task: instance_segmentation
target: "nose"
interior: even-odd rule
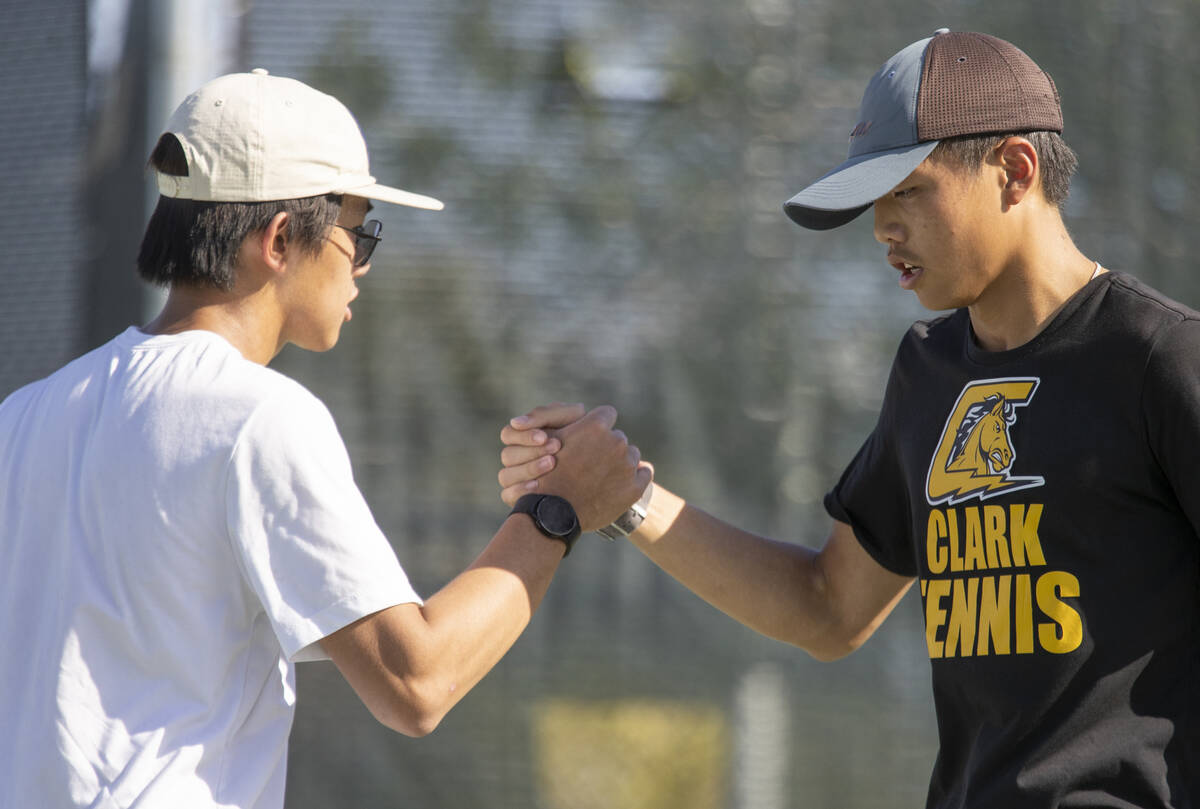
[[[882,244],[890,244],[903,242],[905,233],[888,196],[884,196],[873,203],[874,224],[873,233],[875,239]]]

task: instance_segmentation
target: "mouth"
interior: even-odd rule
[[[900,274],[899,281],[899,285],[906,290],[912,289],[924,271],[924,267],[905,261],[889,254],[888,261]]]

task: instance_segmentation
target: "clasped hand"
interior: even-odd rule
[[[629,443],[624,433],[614,428],[617,417],[615,408],[605,405],[586,412],[582,404],[555,403],[536,408],[510,421],[500,433],[505,446],[501,453],[503,468],[498,475],[502,500],[511,507],[522,495],[536,492],[562,496],[574,506],[583,532],[592,531],[610,524],[638,500],[653,476],[653,466],[642,461],[637,447]]]

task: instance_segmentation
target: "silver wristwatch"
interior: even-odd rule
[[[627,537],[636,530],[645,518],[653,489],[653,481],[647,486],[639,501],[635,503],[623,514],[612,523],[595,531],[609,540],[615,540],[621,537]]]

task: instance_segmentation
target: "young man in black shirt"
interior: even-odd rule
[[[1119,272],[1108,272],[1074,245],[1060,216],[1075,158],[1063,141],[1059,98],[1052,80],[1014,45],[986,35],[941,31],[896,53],[870,81],[845,162],[787,202],[787,215],[807,229],[835,228],[873,207],[874,229],[903,288],[914,292],[926,308],[954,313],[912,326],[896,355],[878,424],[825,501],[835,524],[821,551],[759,537],[729,526],[653,483],[641,514],[625,522],[637,547],[699,595],[752,628],[833,660],[866,641],[915,581],[921,590],[941,746],[929,791],[929,807],[1193,807],[1200,792],[1200,509],[1200,315]],[[547,450],[533,439],[583,413],[577,406],[538,408],[504,428],[503,497],[509,502],[538,485],[533,464]]]

